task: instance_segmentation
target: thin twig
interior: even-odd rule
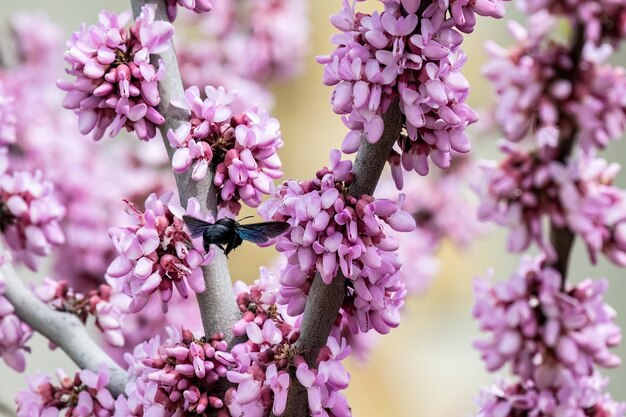
[[[233,339],[232,326],[241,316],[233,291],[226,257],[221,251],[216,251],[216,255],[210,265],[203,268],[206,291],[197,295],[204,331],[207,336],[217,333],[224,333],[226,341],[230,344]],[[166,121],[160,128],[161,135],[171,161],[174,150],[169,144],[166,135],[169,129],[175,130],[181,123],[189,120],[189,112],[172,105],[172,100],[182,101],[184,94],[183,86],[174,47],[172,40],[169,48],[166,52],[150,57],[153,63],[159,66],[159,59],[165,67],[165,74],[158,87],[161,100],[157,109],[164,117]],[[185,207],[189,198],[194,197],[198,199],[202,208],[216,217],[217,213],[217,201],[218,191],[213,183],[214,166],[203,180],[196,181],[191,178],[191,170],[184,173],[175,175],[181,202]],[[166,0],[130,0],[135,18],[140,14],[142,6],[149,4],[155,8],[156,20],[167,21],[166,6]]]
[[[101,365],[105,365],[110,369],[111,379],[108,388],[115,397],[122,394],[127,383],[127,374],[108,354],[104,352],[90,336],[83,325],[77,317],[69,313],[55,311],[36,297],[34,293],[27,288],[10,264],[5,264],[0,269],[0,277],[6,284],[5,296],[14,307],[16,315],[36,331],[40,333],[53,342],[60,348],[82,369],[89,369],[96,372]]]

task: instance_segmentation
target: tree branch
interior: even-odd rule
[[[5,264],[0,269],[0,277],[6,284],[5,296],[14,307],[16,315],[36,331],[40,333],[58,346],[82,369],[89,369],[96,372],[101,365],[105,365],[110,369],[111,379],[108,388],[115,397],[123,393],[128,380],[126,371],[116,364],[110,356],[102,350],[90,336],[78,318],[72,314],[56,311],[37,298],[34,293],[27,288],[10,264]]]
[[[233,339],[231,327],[241,316],[232,288],[227,259],[222,252],[216,250],[216,254],[210,265],[202,267],[206,288],[205,292],[197,295],[205,335],[209,336],[216,333],[224,333],[226,341],[230,344]],[[165,67],[165,74],[158,87],[161,100],[156,109],[164,116],[166,121],[160,128],[161,135],[171,161],[174,151],[167,139],[166,135],[169,129],[175,130],[181,123],[189,120],[189,111],[172,106],[172,100],[182,101],[184,92],[173,41],[170,41],[170,47],[166,52],[151,57],[152,62],[157,66],[160,59]],[[191,170],[175,176],[181,203],[185,207],[189,198],[196,197],[203,209],[216,217],[217,213],[217,200],[218,192],[213,183],[214,166],[206,177],[200,181],[196,181],[191,178]],[[167,21],[166,8],[166,0],[130,0],[135,18],[140,14],[142,6],[149,4],[155,7],[156,20]]]
[[[318,273],[315,277],[309,293],[300,330],[301,334],[295,346],[305,359],[309,366],[313,367],[320,349],[325,346],[333,324],[337,317],[345,295],[345,278],[341,273],[332,280],[331,285],[325,285]],[[394,144],[400,136],[402,128],[402,115],[399,108],[398,100],[395,100],[383,116],[385,129],[381,138],[376,144],[370,144],[367,140],[362,139],[353,169],[355,179],[348,189],[348,194],[358,198],[364,194],[372,195]],[[309,415],[306,389],[299,382],[292,371],[287,407],[282,417],[300,417]]]
[[[557,258],[552,265],[561,275],[562,279],[561,284],[562,289],[564,289],[567,278],[569,260],[575,237],[574,233],[567,226],[560,227],[551,222],[550,225],[550,240],[556,252]],[[577,121],[569,117],[565,117],[560,128],[561,132],[559,140],[559,147],[557,152],[556,160],[564,164],[566,164],[572,152],[578,134]],[[585,29],[583,23],[578,23],[573,30],[572,36],[570,57],[572,62],[572,67],[566,73],[561,74],[561,78],[571,80],[573,85],[579,74],[585,39],[584,33]]]

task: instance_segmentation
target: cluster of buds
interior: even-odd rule
[[[184,299],[189,296],[188,285],[196,294],[205,291],[205,283],[200,266],[207,265],[212,260],[214,252],[205,253],[201,237],[192,240],[185,228],[182,216],[187,215],[212,221],[210,218],[200,212],[200,204],[194,197],[189,200],[186,211],[180,206],[171,202],[173,194],[169,192],[158,197],[153,193],[145,201],[145,211],[140,211],[132,203],[128,203],[128,213],[134,218],[135,224],[131,226],[112,228],[109,232],[119,256],[112,262],[107,271],[111,284],[132,298],[128,308],[129,312],[137,312],[145,307],[152,295],[158,292],[165,309],[172,296],[175,287]]]
[[[32,329],[17,316],[13,306],[4,295],[6,288],[4,281],[0,278],[0,356],[7,365],[18,372],[23,372],[25,369],[25,361],[24,352],[30,352],[30,348],[25,345],[33,334]]]
[[[93,139],[98,140],[106,133],[110,136],[115,136],[123,128],[135,132],[140,139],[145,140],[153,138],[156,133],[156,127],[164,123],[164,118],[156,109],[160,101],[157,83],[164,75],[164,66],[161,62],[156,68],[150,61],[150,55],[160,53],[169,48],[169,42],[173,34],[173,27],[170,23],[156,20],[154,9],[148,6],[144,6],[140,15],[130,28],[124,27],[131,16],[127,13],[118,14],[101,11],[98,24],[88,27],[84,26],[70,38],[65,58],[70,66],[66,73],[76,78],[72,81],[64,80],[57,81],[58,87],[67,92],[63,103],[64,107],[75,111],[79,118],[79,129],[84,135],[93,132]]]
[[[283,143],[281,136],[279,123],[266,112],[252,106],[242,113],[234,114],[230,106],[236,96],[234,93],[227,93],[223,87],[215,88],[209,86],[205,88],[206,99],[201,99],[198,87],[189,87],[185,93],[186,102],[185,106],[192,113],[189,122],[182,123],[175,131],[170,130],[167,135],[170,145],[176,149],[172,162],[174,172],[179,173],[192,169],[192,178],[199,181],[206,176],[211,166],[215,167],[214,184],[219,188],[219,198],[218,205],[232,215],[237,215],[241,207],[239,200],[252,207],[256,207],[260,204],[262,195],[271,193],[273,186],[273,180],[282,177],[281,162],[276,152]]]
[[[96,327],[101,331],[106,342],[115,347],[123,346],[125,341],[122,326],[124,315],[120,306],[112,300],[113,295],[111,286],[101,284],[98,289],[92,290],[84,294],[75,292],[66,281],[56,281],[46,277],[43,284],[35,288],[34,292],[39,298],[55,310],[76,315],[85,324],[89,316],[94,316]]]
[[[467,126],[477,121],[477,115],[465,102],[470,86],[460,71],[467,58],[460,48],[463,38],[462,32],[471,32],[475,23],[475,14],[497,17],[502,17],[504,10],[500,1],[464,2],[422,2],[418,0],[384,1],[384,12],[368,14],[355,12],[356,1],[345,0],[341,11],[331,18],[331,22],[343,33],[332,40],[339,46],[332,54],[318,59],[325,66],[323,83],[335,86],[332,99],[333,111],[344,116],[343,121],[350,130],[343,143],[342,150],[348,153],[356,152],[363,136],[371,143],[375,143],[381,138],[384,128],[383,116],[394,102],[398,100],[407,135],[402,135],[398,142],[403,169],[416,171],[424,176],[429,172],[428,156],[438,167],[447,168],[450,164],[452,151],[467,153],[471,148],[464,130]],[[393,157],[400,155],[394,151]]]
[[[311,283],[316,271],[327,285],[340,272],[347,279],[348,293],[346,300],[352,300],[354,304],[343,306],[355,319],[353,329],[365,332],[372,328],[386,334],[390,328],[398,325],[397,309],[403,304],[405,290],[398,276],[400,264],[395,253],[398,247],[397,241],[385,234],[386,225],[398,232],[407,232],[414,229],[415,221],[408,213],[400,209],[402,196],[399,202],[363,195],[357,198],[347,193],[353,178],[351,161],[341,161],[341,152],[332,151],[330,167],[319,171],[313,180],[301,182],[289,181],[278,187],[273,198],[264,203],[260,211],[265,218],[288,222],[291,226],[291,231],[277,239],[276,249],[286,255],[288,263],[281,276],[280,303],[288,305],[288,313],[295,316],[303,313]]]
[[[106,387],[109,383],[110,377],[109,369],[103,366],[96,372],[85,370],[76,373],[73,378],[68,376],[61,370],[57,370],[58,385],[52,384],[50,375],[40,374],[27,378],[27,389],[20,391],[16,397],[18,417],[51,416],[65,415],[69,416],[84,417],[96,416],[101,417],[113,417],[115,402],[113,396]]]
[[[0,173],[0,230],[8,247],[11,251],[13,260],[22,262],[33,271],[37,269],[39,258],[49,255],[52,247],[60,245],[65,242],[64,234],[59,224],[65,215],[65,208],[55,197],[53,184],[43,179],[43,174],[39,170],[33,174],[25,170],[11,173],[4,172]],[[3,171],[7,168],[5,162],[1,162]],[[1,155],[0,159],[4,160],[5,155]]]

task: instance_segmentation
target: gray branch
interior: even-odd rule
[[[27,288],[9,263],[0,268],[0,278],[6,283],[6,291],[5,296],[14,307],[16,315],[36,331],[40,333],[53,342],[60,348],[82,369],[89,369],[96,372],[101,365],[105,365],[111,370],[111,380],[108,387],[112,394],[116,397],[124,392],[127,381],[127,373],[118,365],[98,345],[90,336],[78,318],[72,314],[56,311],[37,298],[34,293]]]
[[[241,316],[232,288],[227,259],[222,252],[216,250],[216,254],[210,265],[203,267],[203,271],[206,288],[205,292],[197,294],[205,335],[209,336],[216,333],[223,333],[229,345],[233,338],[231,327]],[[165,67],[165,76],[159,83],[159,92],[161,100],[157,109],[164,117],[166,121],[160,128],[161,135],[171,161],[175,149],[170,146],[166,135],[169,129],[175,130],[181,123],[189,120],[189,112],[172,105],[172,100],[182,101],[184,93],[180,72],[173,42],[171,40],[171,48],[159,55],[155,55],[151,57],[153,64],[158,65],[159,58]],[[210,213],[215,217],[217,213],[217,201],[218,191],[213,184],[214,166],[203,180],[196,181],[191,178],[191,169],[184,173],[175,175],[181,202],[185,207],[189,198],[196,197],[204,210]],[[130,0],[135,18],[140,14],[142,6],[149,4],[155,7],[156,19],[167,21],[166,8],[166,0]]]
[[[310,367],[314,367],[316,359],[320,349],[325,346],[332,327],[343,301],[345,293],[345,278],[341,273],[332,280],[331,285],[325,285],[318,273],[315,277],[308,296],[301,328],[301,335],[296,343],[296,347],[302,354]],[[396,100],[384,115],[385,129],[381,139],[375,144],[371,144],[363,138],[353,168],[355,179],[348,189],[348,194],[358,198],[364,194],[372,195],[394,144],[401,134],[402,126],[402,115]],[[282,417],[300,417],[309,415],[307,395],[306,389],[300,384],[292,371],[287,407]]]

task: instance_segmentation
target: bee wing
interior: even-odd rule
[[[290,226],[287,222],[264,222],[263,223],[259,223],[243,225],[237,225],[236,230],[237,234],[243,239],[253,243],[265,243],[270,239],[278,236],[285,232]]]
[[[210,223],[187,215],[183,215],[183,220],[188,228],[191,234],[192,238],[196,238],[203,235],[204,231],[210,227],[214,225]]]

